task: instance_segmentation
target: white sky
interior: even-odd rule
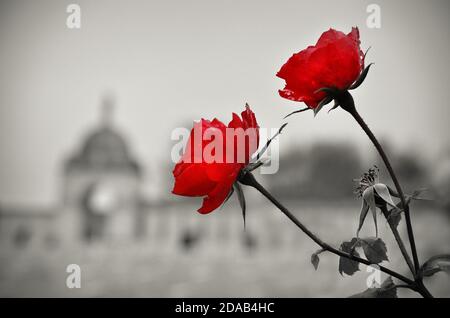
[[[62,159],[78,146],[79,140],[98,118],[100,100],[105,93],[113,91],[117,101],[116,122],[131,142],[132,149],[148,171],[146,189],[151,190],[163,176],[157,171],[162,163],[170,160],[170,133],[172,128],[201,117],[211,118],[216,116],[228,122],[232,111],[241,112],[245,101],[252,105],[261,126],[278,127],[284,115],[304,105],[281,99],[276,92],[284,83],[274,75],[291,54],[315,42],[322,32],[331,27],[348,32],[355,25],[359,25],[363,49],[372,46],[366,61],[375,63],[365,83],[354,94],[358,109],[375,132],[400,149],[419,147],[419,152],[434,157],[449,146],[449,79],[450,35],[449,2],[445,1],[264,1],[250,0],[128,1],[95,0],[85,1],[2,1],[0,8],[0,203],[48,204],[58,200]],[[338,110],[328,115],[324,111],[314,121],[310,113],[293,118],[282,137],[281,147],[300,147],[321,139],[347,139],[365,147],[367,141],[348,115]],[[82,11],[82,26],[80,30],[66,29],[66,5],[78,2]],[[365,22],[367,17],[366,8],[369,3],[377,3],[381,6],[382,29],[367,29]]]

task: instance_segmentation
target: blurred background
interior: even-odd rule
[[[337,256],[322,254],[317,272],[310,263],[310,255],[319,248],[253,189],[245,189],[248,207],[247,227],[244,231],[240,209],[234,197],[222,208],[207,216],[196,213],[202,199],[172,196],[171,131],[177,127],[190,127],[193,119],[218,117],[227,123],[233,112],[240,112],[248,101],[263,128],[280,127],[286,114],[304,105],[279,98],[277,91],[285,83],[274,75],[290,56],[316,41],[322,32],[332,27],[349,33],[352,26],[359,26],[363,51],[371,46],[366,61],[375,63],[363,85],[353,94],[359,111],[386,148],[407,194],[425,186],[429,200],[412,203],[413,224],[421,260],[450,250],[450,163],[449,106],[450,7],[448,1],[270,1],[173,1],[114,1],[108,0],[50,1],[0,0],[0,297],[43,297],[202,297],[343,297],[365,290],[368,273],[364,266],[352,277],[339,276]],[[364,134],[344,111],[336,110],[330,113],[322,112],[315,118],[308,112],[292,117],[280,140],[280,168],[277,174],[257,177],[321,238],[335,245],[356,235],[361,201],[354,195],[355,179],[375,164],[381,169],[381,182],[391,184],[384,168]],[[379,216],[380,232],[388,247],[389,266],[406,275],[408,271],[385,222]],[[450,278],[441,272],[426,282],[435,296],[450,297]],[[81,289],[70,289],[66,285],[66,266],[77,263],[81,268]],[[81,29],[68,29],[66,8],[73,2],[81,7]],[[373,2],[380,7],[380,28],[369,28],[367,6]],[[375,235],[369,219],[361,235]],[[417,296],[402,288],[400,296]],[[406,239],[404,223],[399,230]]]

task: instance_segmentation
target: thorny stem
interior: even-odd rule
[[[414,267],[409,255],[406,249],[402,239],[395,225],[390,222],[392,221],[388,218],[390,217],[387,209],[385,206],[381,208],[381,210],[387,221],[394,236],[403,256],[408,266],[412,273],[414,273]]]
[[[359,114],[356,109],[353,98],[348,91],[342,91],[336,98],[343,109],[350,113],[360,126],[374,145],[382,159],[387,169],[399,195],[403,210],[404,210],[408,236],[409,241],[414,263],[414,268],[413,273],[416,287],[418,292],[424,297],[433,297],[431,295],[424,285],[422,279],[419,274],[420,267],[417,252],[410,214],[409,206],[397,177],[384,150],[379,142],[363,119]]]
[[[373,264],[367,260],[339,250],[324,242],[315,234],[311,231],[283,205],[274,197],[256,180],[251,172],[248,172],[241,176],[239,180],[242,184],[253,187],[261,193],[292,221],[295,225],[324,250],[345,258],[364,264],[369,266]],[[402,275],[383,266],[379,266],[379,270],[400,280],[408,284],[412,290],[419,292],[416,287],[416,283],[410,279]]]
[[[373,264],[367,260],[339,250],[324,242],[315,234],[312,232],[284,206],[274,197],[256,180],[251,172],[248,172],[239,178],[239,182],[247,186],[251,186],[257,190],[276,206],[283,213],[298,227],[310,238],[324,250],[345,258],[370,266]],[[425,298],[431,298],[433,297],[426,288],[421,280],[414,281],[398,273],[383,266],[378,265],[379,270],[400,280],[406,283],[407,285],[403,286],[417,292]]]
[[[389,173],[399,195],[405,215],[406,222],[408,235],[409,240],[413,258],[415,271],[413,271],[415,278],[417,278],[418,271],[420,267],[417,253],[411,220],[410,216],[409,207],[407,203],[402,189],[395,173],[385,152],[375,136],[359,114],[356,109],[350,113],[355,119],[367,135],[372,142],[379,153]]]
[[[416,280],[417,292],[418,292],[425,298],[433,298],[433,296],[428,290],[424,284],[422,279],[418,279]]]

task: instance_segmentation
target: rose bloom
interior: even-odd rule
[[[211,212],[220,206],[228,196],[240,172],[249,162],[253,153],[259,148],[259,128],[253,112],[247,104],[245,111],[241,112],[241,117],[234,113],[230,122],[226,125],[217,119],[211,121],[203,119],[194,124],[185,152],[174,168],[173,173],[175,181],[172,193],[183,196],[198,197],[204,197],[202,207],[197,211],[203,214]],[[205,158],[204,149],[211,149],[211,143],[215,141],[207,132],[212,132],[214,136],[222,137],[222,149],[215,149],[212,153],[219,157],[212,161]],[[200,144],[195,137],[195,133],[200,133]],[[227,133],[234,133],[231,138],[227,137]],[[234,156],[226,157],[232,150]],[[237,155],[243,151],[243,157]]]
[[[317,42],[315,46],[310,46],[300,52],[293,55],[281,68],[277,74],[277,76],[285,80],[286,84],[284,89],[279,91],[280,96],[290,100],[303,102],[310,108],[314,109],[325,96],[325,92],[317,92],[319,88],[330,87],[345,90],[357,79],[364,68],[364,55],[360,48],[359,32],[358,28],[352,28],[352,31],[346,35],[342,32],[331,29],[323,33]]]

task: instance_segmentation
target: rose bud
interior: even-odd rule
[[[390,194],[389,187],[384,184],[379,182],[378,173],[379,172],[378,167],[374,166],[368,172],[363,174],[360,179],[356,179],[358,186],[355,192],[362,198],[362,205],[360,215],[360,220],[357,232],[357,236],[358,236],[370,208],[374,221],[376,236],[378,236],[377,218],[376,211],[377,207],[382,210],[386,208],[397,208]]]

